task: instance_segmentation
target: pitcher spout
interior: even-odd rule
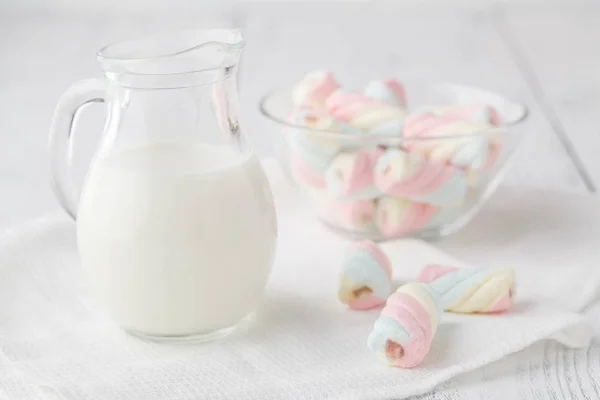
[[[103,48],[96,54],[108,79],[129,87],[173,88],[215,83],[222,79],[224,75],[234,71],[245,44],[242,32],[238,29],[212,29],[214,30],[180,31],[116,43]]]

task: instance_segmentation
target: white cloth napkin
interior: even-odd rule
[[[550,338],[570,347],[587,347],[592,333],[585,316],[575,312],[591,304],[597,297],[598,269],[574,260],[567,266],[547,256],[541,264],[516,265],[519,251],[534,259],[522,237],[516,252],[509,246],[472,252],[485,266],[501,264],[504,251],[512,255],[506,259],[517,267],[517,304],[512,312],[499,316],[445,316],[436,336],[431,352],[421,366],[412,370],[399,370],[383,366],[366,348],[365,341],[378,312],[350,312],[335,300],[337,275],[345,241],[327,231],[301,207],[279,173],[271,170],[270,175],[278,206],[280,233],[277,258],[264,302],[253,324],[247,330],[222,341],[193,345],[168,345],[142,341],[125,335],[105,317],[90,297],[80,274],[74,232],[74,224],[63,217],[46,218],[6,233],[0,240],[0,398],[17,399],[119,400],[256,399],[396,399],[427,392],[446,380],[519,351],[542,339]],[[383,245],[393,261],[397,281],[410,280],[428,262],[462,264],[432,246],[416,240],[405,240]],[[469,255],[469,243],[461,243],[459,236],[441,244]],[[494,229],[504,235],[507,229],[496,223],[480,234],[492,237]],[[546,252],[561,251],[549,243]]]

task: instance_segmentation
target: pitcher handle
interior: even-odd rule
[[[101,79],[90,79],[77,82],[70,87],[61,97],[55,110],[54,116],[50,131],[49,142],[52,184],[53,190],[62,208],[74,219],[76,218],[77,206],[77,197],[71,173],[73,154],[73,137],[77,119],[84,106],[93,103],[103,103],[105,99],[106,83]]]

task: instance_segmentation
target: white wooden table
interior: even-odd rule
[[[454,81],[494,89],[525,102],[531,110],[527,125],[530,132],[506,178],[505,185],[543,188],[582,193],[593,193],[600,184],[600,130],[596,122],[600,107],[600,1],[496,1],[453,3],[425,1],[419,2],[344,4],[246,4],[226,9],[207,9],[186,2],[186,6],[160,8],[165,5],[155,0],[149,7],[123,9],[111,8],[58,10],[0,5],[0,232],[9,226],[58,209],[48,183],[46,139],[54,107],[59,97],[69,84],[78,79],[102,76],[94,54],[103,44],[146,33],[175,28],[200,28],[225,24],[244,27],[248,43],[241,71],[244,127],[249,133],[256,151],[264,155],[270,153],[271,126],[258,114],[257,100],[271,87],[297,79],[310,69],[330,69],[346,84],[379,76],[390,76]],[[87,110],[82,120],[79,163],[82,177],[99,135],[103,114],[99,108]],[[458,385],[470,380],[511,379],[494,377],[502,372],[490,368],[484,373],[450,383],[432,398],[503,398]],[[548,398],[531,389],[522,398]],[[568,357],[578,357],[571,350]],[[524,368],[516,362],[514,368]]]

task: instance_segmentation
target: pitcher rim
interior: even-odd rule
[[[102,63],[103,61],[130,62],[145,61],[161,59],[180,55],[212,45],[217,44],[230,46],[232,50],[242,51],[245,46],[245,41],[243,37],[241,29],[237,28],[217,28],[215,29],[207,29],[173,30],[141,36],[130,39],[121,40],[112,42],[102,47],[96,54],[98,61]],[[226,41],[211,40],[203,42],[181,50],[163,54],[159,54],[155,56],[139,57],[131,57],[110,55],[110,50],[119,45],[153,39],[164,35],[209,33],[207,32],[218,33],[228,33],[236,40]],[[208,69],[217,69],[216,68],[206,68]]]

